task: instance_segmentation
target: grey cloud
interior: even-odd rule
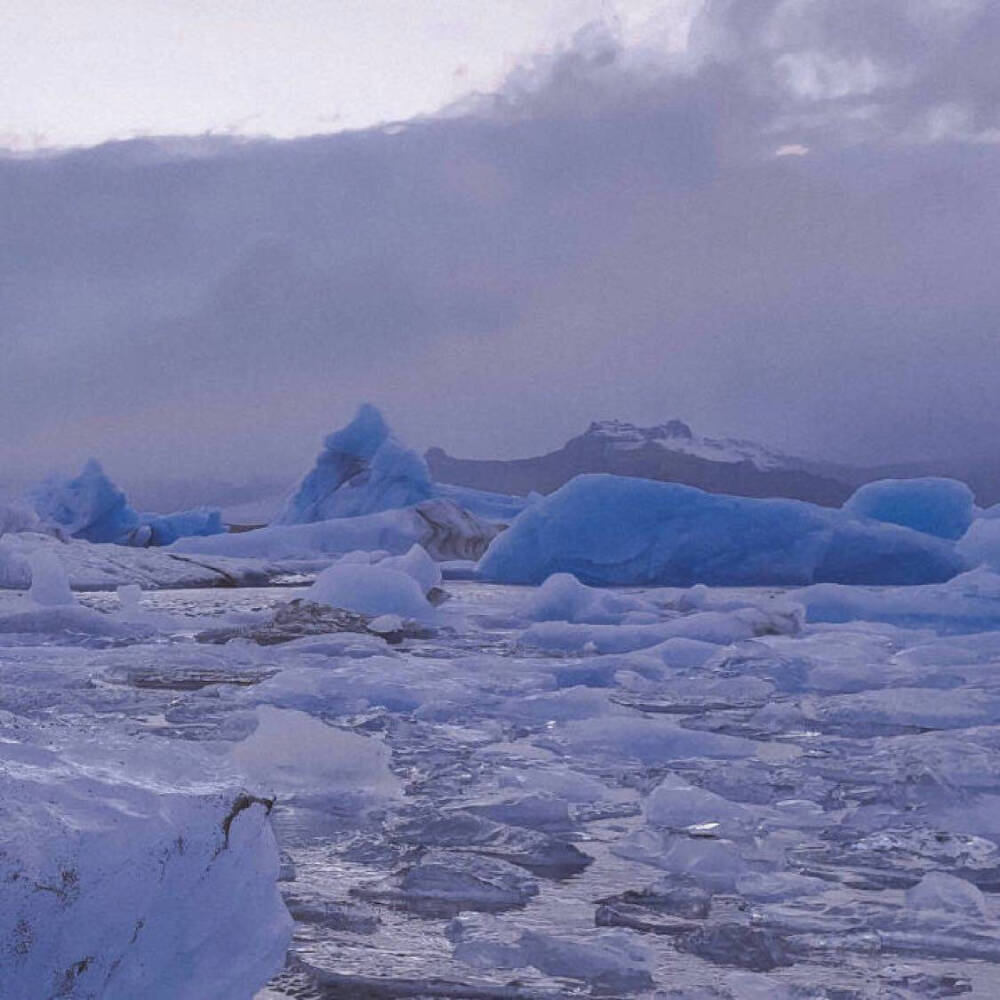
[[[595,28],[558,53],[528,62],[497,95],[406,126],[293,141],[145,140],[43,158],[0,159],[0,474],[26,474],[96,452],[124,477],[194,473],[257,474],[264,464],[289,477],[309,459],[320,431],[347,417],[360,398],[378,399],[410,439],[467,453],[516,455],[555,445],[593,417],[616,416],[652,422],[678,415],[710,430],[762,437],[780,446],[866,461],[977,452],[1000,428],[993,404],[1000,363],[997,344],[998,148],[978,140],[996,123],[996,87],[986,70],[988,41],[1000,37],[994,5],[981,4],[949,18],[925,2],[710,2],[693,29],[690,57],[641,58]],[[787,57],[803,53],[834,69],[871,62],[875,84],[838,96],[810,96],[789,86]],[[921,128],[942,103],[963,109],[965,126],[929,143]],[[785,141],[814,147],[805,157],[773,157]]]

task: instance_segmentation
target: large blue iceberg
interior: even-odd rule
[[[219,509],[204,507],[165,515],[138,512],[131,506],[126,495],[106,474],[97,460],[91,458],[79,475],[73,478],[49,478],[28,491],[28,500],[42,524],[67,536],[95,543],[113,543],[141,547],[167,545],[181,537],[196,535],[203,536],[225,532]]]
[[[302,481],[272,524],[277,525],[303,524],[348,517],[354,517],[414,506],[432,498],[448,500],[487,521],[510,522],[530,502],[527,498],[497,494],[463,487],[432,483],[427,463],[418,453],[406,447],[396,439],[378,408],[368,402],[360,406],[354,419],[344,427],[328,435],[313,468]]]
[[[908,479],[886,479],[864,484],[844,503],[844,509],[855,515],[910,528],[930,535],[953,540],[960,538],[970,527],[974,514],[974,495],[967,485],[957,480],[948,478],[925,477]]]
[[[556,572],[568,572],[590,585],[804,585],[821,582],[880,585],[944,582],[967,567],[951,543],[904,528],[852,517],[850,513],[786,499],[755,499],[713,494],[682,485],[606,475],[581,475],[525,510],[510,527],[493,541],[477,567],[482,578],[496,582],[538,584]]]
[[[360,407],[355,417],[348,425],[328,435],[313,468],[302,481],[273,523],[284,525],[309,523],[337,518],[358,516],[414,505],[432,497],[433,493],[428,467],[420,454],[406,448],[395,439],[379,410],[367,402]]]

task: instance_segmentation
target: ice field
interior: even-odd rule
[[[953,479],[886,480],[863,487],[841,508],[710,494],[675,483],[581,475],[547,497],[515,498],[431,484],[424,462],[393,439],[375,408],[362,408],[354,423],[335,433],[274,524],[256,530],[184,537],[167,546],[95,543],[67,527],[102,522],[102,496],[120,513],[127,501],[95,473],[59,495],[85,499],[75,520],[9,507],[0,544],[0,952],[3,1000],[53,997],[174,1000],[624,997],[691,1000],[876,1000],[1000,994],[1000,520]]]
[[[277,624],[274,609],[314,593],[303,588],[94,592],[72,605],[33,605],[14,591],[1,595],[4,799],[20,803],[2,824],[4,877],[35,884],[3,916],[4,968],[26,984],[72,975],[77,995],[125,996],[170,961],[173,997],[247,996],[278,968],[288,933],[274,884],[295,920],[288,966],[259,997],[435,996],[860,997],[996,996],[1000,988],[1000,725],[1000,633],[983,629],[989,614],[1000,619],[1000,577],[980,570],[944,585],[908,588],[832,588],[858,604],[847,624],[802,621],[814,595],[771,589],[588,589],[564,576],[535,589],[444,579],[445,600],[410,635],[391,614],[321,623],[305,609]],[[221,824],[243,793],[255,799],[233,822],[228,846]],[[61,828],[51,821],[55,802],[72,803]],[[125,884],[122,842],[138,857]],[[203,969],[241,973],[223,984]],[[91,932],[108,905],[117,917]],[[61,846],[41,851],[41,834]]]

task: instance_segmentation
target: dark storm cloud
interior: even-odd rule
[[[0,160],[0,468],[23,474],[96,452],[125,474],[292,472],[309,458],[320,432],[346,417],[361,398],[381,400],[406,437],[468,453],[525,453],[558,443],[594,416],[656,421],[683,415],[706,429],[759,436],[786,447],[869,461],[983,451],[1000,428],[993,404],[997,383],[1000,231],[998,93],[989,55],[1000,45],[1000,21],[993,4],[742,0],[709,3],[692,28],[690,52],[681,59],[624,51],[606,32],[592,28],[561,51],[526,63],[498,94],[399,130],[375,130],[287,142],[134,142],[44,158]],[[774,156],[784,145],[810,147],[808,156]]]

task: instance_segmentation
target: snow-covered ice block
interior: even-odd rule
[[[292,925],[276,888],[278,853],[267,817],[268,804],[246,793],[235,777],[219,772],[212,760],[179,742],[151,739],[135,745],[116,744],[108,738],[58,749],[34,745],[15,731],[0,741],[0,883],[3,887],[0,909],[0,993],[9,998],[99,997],[103,1000],[206,1000],[252,996],[283,964]]]
[[[597,625],[550,621],[534,623],[522,633],[519,641],[525,647],[567,652],[620,653],[661,646],[670,639],[684,639],[717,645],[726,645],[756,636],[778,634],[795,634],[801,625],[802,609],[794,604],[777,604],[770,613],[754,607],[745,607],[729,613],[706,611],[647,625]]]
[[[308,523],[336,518],[357,516],[411,506],[432,496],[430,476],[426,463],[417,453],[402,446],[392,435],[380,411],[367,402],[361,406],[350,423],[327,436],[314,467],[301,483],[273,523],[283,525]]]
[[[570,573],[557,573],[547,578],[538,589],[531,592],[521,608],[522,616],[533,621],[566,621],[576,623],[593,623],[618,624],[627,612],[646,610],[649,604],[636,596],[615,594],[602,589],[585,586]]]
[[[857,516],[906,527],[928,534],[952,540],[960,538],[972,524],[974,509],[974,495],[966,484],[954,479],[933,477],[906,479],[885,479],[864,484],[844,503],[843,509]]]
[[[41,523],[33,508],[28,503],[21,501],[16,501],[0,505],[0,536],[10,533],[32,532],[41,530]]]
[[[440,567],[428,554],[422,546],[415,544],[402,556],[388,556],[378,561],[378,568],[399,571],[412,577],[417,583],[425,594],[442,583],[442,573]]]
[[[428,616],[432,609],[421,586],[412,575],[398,569],[386,568],[382,565],[338,564],[323,571],[305,593],[304,598],[309,601],[377,616],[392,614],[410,618],[423,618]]]
[[[566,572],[591,585],[788,585],[828,582],[864,584],[913,584],[945,581],[966,567],[949,543],[906,528],[857,518],[846,512],[786,499],[763,500],[711,494],[683,485],[604,475],[581,475],[523,512],[510,528],[493,541],[477,567],[483,579],[508,583],[540,583],[553,573]]]

